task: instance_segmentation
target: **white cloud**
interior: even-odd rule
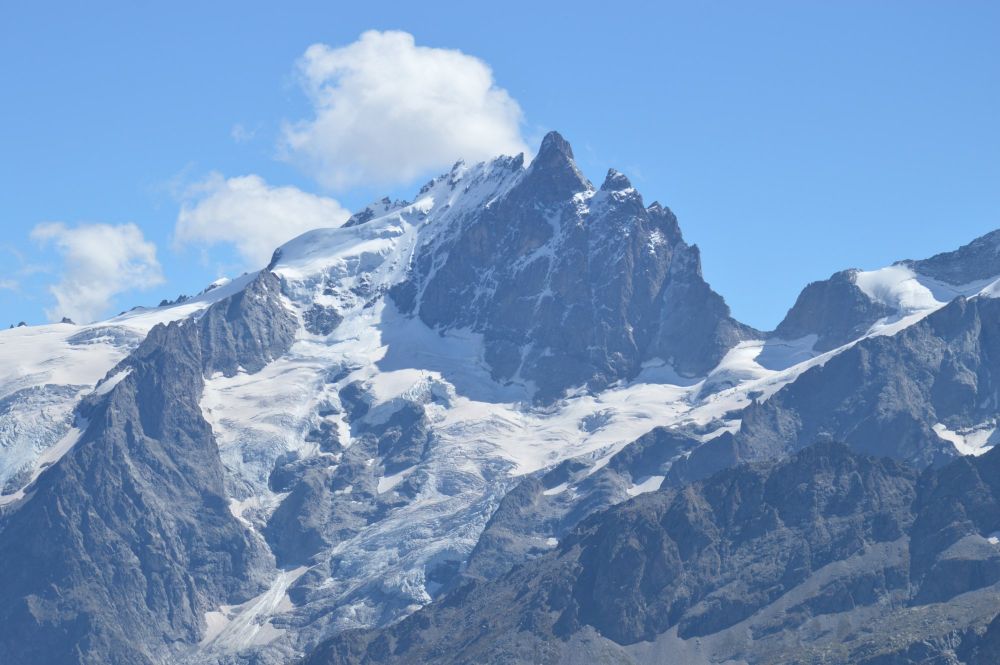
[[[18,281],[11,279],[0,279],[0,290],[17,290],[19,285]]]
[[[336,200],[308,193],[291,186],[271,187],[260,176],[250,175],[227,179],[215,172],[202,182],[189,188],[179,214],[175,230],[175,241],[179,244],[231,244],[252,267],[263,267],[278,246],[304,232],[315,228],[340,226],[350,215]]]
[[[482,61],[459,51],[416,46],[412,35],[402,32],[364,32],[358,41],[338,49],[320,43],[309,47],[299,62],[302,83],[316,113],[314,118],[285,126],[282,144],[288,158],[311,172],[324,187],[339,190],[361,183],[385,185],[409,182],[431,170],[444,169],[460,158],[472,161],[528,151],[520,133],[522,110],[507,91],[495,85],[491,69]]]
[[[96,320],[107,312],[117,294],[135,289],[144,289],[162,283],[163,279],[154,244],[145,239],[141,230],[134,224],[113,225],[97,223],[68,227],[61,223],[44,223],[36,226],[30,234],[33,239],[43,244],[52,244],[63,258],[61,280],[49,288],[56,300],[56,306],[45,311],[52,321],[67,316],[80,323]]]
[[[252,141],[256,135],[256,129],[249,129],[241,123],[237,123],[232,128],[230,134],[234,142],[242,144]]]

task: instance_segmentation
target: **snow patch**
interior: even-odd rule
[[[34,469],[28,479],[19,490],[10,494],[0,496],[0,506],[10,504],[20,500],[26,496],[27,492],[45,469],[55,463],[78,442],[86,428],[87,423],[83,418],[77,423],[61,438],[53,445],[45,449],[35,460]]]
[[[935,296],[931,289],[921,281],[920,277],[910,268],[903,265],[894,265],[884,268],[871,271],[859,271],[854,274],[855,284],[871,299],[901,312],[912,312],[920,310],[938,308],[942,303]]]
[[[896,264],[879,270],[854,272],[853,277],[856,285],[872,300],[893,309],[897,314],[876,324],[871,332],[876,332],[901,320],[905,320],[905,327],[961,296],[969,298],[978,296],[993,297],[1000,291],[998,275],[960,285],[954,285],[918,273],[905,264]]]
[[[666,476],[660,475],[652,475],[641,480],[637,483],[631,486],[626,489],[627,494],[632,498],[641,494],[658,490]]]
[[[978,456],[988,451],[996,444],[997,440],[995,435],[997,428],[995,420],[972,427],[955,430],[950,430],[946,425],[939,423],[933,425],[933,430],[941,439],[951,442],[960,454]]]
[[[104,379],[98,384],[97,388],[93,391],[95,395],[104,395],[108,393],[132,372],[132,368],[128,367],[123,370],[118,371],[113,375]]]
[[[380,477],[377,484],[377,493],[382,494],[392,490],[392,489],[398,485],[409,475],[413,472],[414,468],[412,467],[391,475]]]
[[[309,569],[306,565],[292,570],[279,571],[268,590],[239,606],[222,606],[217,610],[205,612],[206,632],[199,646],[221,648],[227,651],[235,651],[252,646],[270,643],[282,635],[285,630],[274,627],[269,618],[282,609],[291,609],[292,604],[287,592],[288,588]]]
[[[569,482],[564,482],[551,488],[547,489],[543,491],[543,495],[548,496],[552,496],[560,494],[566,491],[569,487]]]

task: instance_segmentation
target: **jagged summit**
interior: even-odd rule
[[[560,639],[584,625],[620,636],[661,638],[667,624],[711,631],[714,622],[765,612],[719,638],[717,660],[746,655],[723,651],[757,633],[800,645],[799,627],[841,600],[846,614],[820,626],[868,625],[870,571],[896,569],[884,550],[844,551],[831,560],[863,574],[826,593],[824,567],[801,579],[836,528],[851,544],[874,529],[895,540],[870,542],[905,557],[882,500],[906,498],[881,481],[897,467],[862,463],[877,475],[842,473],[829,461],[851,455],[825,446],[800,455],[789,473],[762,484],[762,465],[703,484],[700,497],[680,487],[744,460],[768,465],[825,437],[920,465],[939,465],[961,453],[983,454],[997,443],[1000,305],[991,282],[958,288],[943,266],[961,262],[977,276],[992,274],[992,247],[976,241],[951,258],[897,264],[881,271],[848,271],[804,298],[779,339],[741,325],[702,277],[699,249],[685,241],[673,212],[657,202],[648,205],[624,175],[610,169],[599,191],[580,173],[566,139],[552,133],[529,166],[521,156],[453,166],[406,201],[382,199],[358,212],[345,227],[315,229],[279,247],[268,267],[175,303],[80,326],[58,324],[0,331],[0,580],[0,662],[286,665],[347,630],[386,626],[429,604],[461,607],[464,590],[540,559],[558,560],[587,516],[661,488],[660,497],[592,518],[608,525],[608,547],[585,547],[589,580],[568,576],[583,595],[541,582],[553,606],[505,634],[517,637],[557,620]],[[997,569],[995,521],[984,520],[942,557],[922,547],[913,558],[958,574],[931,574],[933,599],[963,590],[958,583]],[[743,587],[718,586],[711,573],[728,547],[728,517],[755,506],[753,529],[731,534],[810,543],[785,562],[743,540],[729,570],[766,572]],[[614,604],[637,601],[621,580],[655,580],[653,597],[679,579],[677,610],[661,616],[645,596],[625,614]],[[831,521],[810,539],[781,527],[810,506],[831,508]],[[680,569],[673,548],[687,550],[692,526],[710,539],[706,557]],[[818,590],[817,605],[796,605],[772,594],[788,581],[806,580],[789,593]],[[506,596],[472,594],[507,618],[515,607]],[[484,635],[478,608],[455,636]],[[595,603],[593,579],[607,581],[609,606]],[[603,662],[587,650],[566,654],[565,662]],[[670,507],[679,531],[661,520],[656,506]],[[376,641],[372,659],[383,662],[385,641]],[[662,576],[665,561],[686,577]],[[649,509],[656,524],[631,519]],[[961,630],[984,628],[960,617]],[[476,658],[456,650],[457,663]]]
[[[382,265],[365,278],[380,285],[373,297],[387,291],[397,309],[440,331],[468,329],[483,336],[484,361],[496,381],[523,386],[533,398],[548,403],[575,389],[599,390],[615,382],[635,378],[644,362],[660,359],[685,376],[700,375],[713,368],[732,346],[759,333],[733,320],[723,300],[703,280],[698,249],[685,243],[673,213],[658,204],[647,207],[626,177],[611,168],[599,193],[575,166],[571,145],[557,132],[549,132],[527,169],[520,158],[504,157],[471,166],[461,163],[423,187],[412,202],[380,202],[355,215],[347,228],[313,232],[282,247],[271,267],[284,275],[327,269],[360,242],[378,242]],[[336,306],[338,317],[349,317],[348,310],[368,303],[351,291]]]
[[[570,143],[557,131],[553,130],[548,132],[543,138],[538,151],[533,161],[540,168],[551,168],[559,164],[574,163],[574,154]]]
[[[537,153],[528,168],[525,180],[531,183],[529,195],[544,201],[552,201],[593,189],[593,185],[581,172],[576,164],[571,146],[558,132],[552,131],[544,137]]]
[[[620,191],[632,188],[632,184],[626,176],[611,167],[608,171],[605,179],[600,188],[601,191]]]

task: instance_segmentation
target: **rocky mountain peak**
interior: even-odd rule
[[[612,168],[599,195],[576,166],[570,144],[555,131],[546,135],[531,166],[485,207],[464,205],[465,214],[440,235],[441,242],[421,244],[403,283],[392,290],[397,306],[407,314],[414,313],[429,326],[441,329],[470,328],[484,336],[486,361],[499,381],[518,381],[533,386],[537,398],[548,402],[574,387],[597,389],[636,375],[644,361],[654,357],[668,361],[681,373],[698,374],[712,368],[730,347],[754,332],[732,320],[723,301],[703,280],[698,252],[683,241],[674,215],[660,205],[646,207],[626,177]],[[693,344],[692,325],[700,331]]]
[[[58,324],[1,332],[0,367],[18,368],[0,377],[0,663],[188,665],[285,665],[333,637],[308,663],[373,663],[556,662],[632,663],[687,662],[914,662],[922,651],[887,661],[880,656],[896,648],[976,648],[989,620],[1000,636],[995,584],[1000,584],[1000,405],[1000,231],[932,259],[841,273],[810,286],[773,336],[740,324],[702,276],[699,248],[685,241],[674,213],[657,201],[647,206],[628,178],[611,168],[597,192],[575,164],[570,143],[553,131],[527,168],[523,155],[455,166],[423,186],[411,200],[378,199],[341,227],[313,229],[281,246],[266,270],[214,285],[197,295],[86,326]],[[873,616],[887,628],[870,631]]]
[[[535,159],[533,163],[542,168],[546,168],[558,162],[574,162],[574,154],[570,143],[557,131],[554,130],[549,132],[544,136]]]
[[[582,173],[577,166],[571,146],[557,131],[550,131],[543,139],[538,152],[532,161],[526,178],[531,184],[532,195],[544,199],[553,200],[577,193],[593,189],[592,184]]]
[[[632,188],[630,180],[623,174],[613,168],[608,170],[605,180],[599,189],[602,191],[620,191]]]
[[[900,265],[906,266],[920,273],[951,284],[960,285],[995,277],[1000,273],[1000,230],[994,230],[953,251],[939,253],[927,259],[902,261]]]

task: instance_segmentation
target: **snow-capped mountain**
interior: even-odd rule
[[[817,336],[816,350],[824,351],[839,346],[884,326],[896,330],[940,308],[960,296],[968,298],[980,295],[993,295],[997,278],[997,255],[1000,250],[1000,232],[995,231],[951,252],[946,252],[924,260],[908,260],[874,271],[848,270],[836,273],[827,280],[808,284],[774,333],[789,339],[813,334]]]
[[[732,468],[681,489],[646,494],[585,519],[551,551],[490,580],[467,580],[449,596],[384,629],[338,634],[305,660],[306,665],[518,663],[680,663],[691,665],[718,663],[826,663],[875,665],[883,663],[996,663],[998,655],[997,583],[1000,578],[1000,549],[995,529],[1000,496],[996,475],[1000,449],[979,457],[967,457],[921,474],[899,462],[856,455],[840,444],[820,442],[786,459]]]
[[[0,659],[17,663],[291,663],[343,631],[383,627],[435,601],[450,602],[472,580],[494,580],[529,560],[546,557],[585,519],[633,497],[701,481],[727,466],[787,457],[819,439],[835,438],[864,453],[886,454],[922,468],[992,447],[997,410],[993,340],[1000,324],[994,293],[1000,262],[993,234],[949,254],[868,272],[848,271],[807,287],[776,331],[764,334],[736,321],[702,277],[698,248],[687,244],[671,211],[658,203],[646,204],[624,175],[612,170],[597,189],[578,170],[566,140],[552,132],[529,166],[521,156],[456,167],[422,187],[412,202],[383,200],[355,214],[343,228],[316,229],[280,247],[267,267],[174,305],[135,310],[98,324],[25,327],[0,332]]]

